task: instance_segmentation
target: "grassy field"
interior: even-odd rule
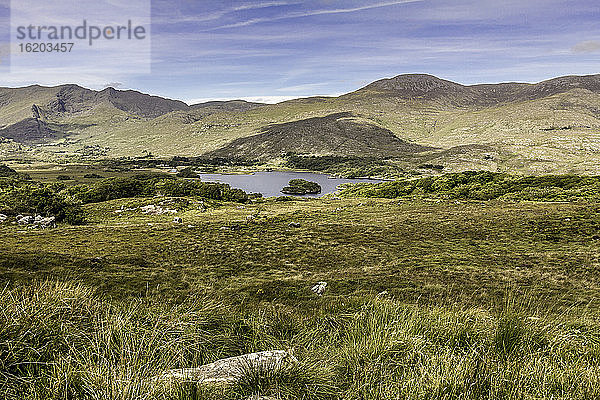
[[[139,211],[113,212],[122,208],[136,208],[166,200],[136,198],[115,200],[86,206],[88,225],[77,227],[64,225],[52,230],[30,230],[4,224],[0,231],[3,237],[0,247],[3,275],[12,280],[52,278],[83,281],[105,293],[118,297],[157,294],[172,297],[201,293],[224,296],[232,300],[255,303],[276,301],[297,306],[314,301],[308,288],[314,282],[324,280],[330,282],[330,296],[376,294],[386,289],[393,297],[409,300],[462,297],[477,304],[498,298],[508,287],[526,288],[552,303],[558,300],[588,302],[598,290],[598,257],[597,244],[600,239],[600,206],[590,204],[478,202],[415,202],[377,199],[301,200],[286,202],[268,201],[246,205],[217,205],[205,212],[186,206],[179,214],[185,223],[173,224],[171,215],[149,216]],[[300,222],[300,228],[288,227],[289,222]]]
[[[113,200],[84,206],[88,225],[36,230],[0,223],[0,278],[5,285],[0,294],[0,390],[9,399],[243,399],[255,393],[289,399],[589,399],[600,397],[600,289],[599,268],[600,205],[588,202],[572,203],[350,198],[282,201],[264,200],[243,205],[205,200],[204,211],[192,204],[162,197]],[[224,357],[271,349],[293,349],[301,364],[281,371],[248,371],[247,378],[230,387],[165,386],[148,379],[165,369],[195,366]],[[183,224],[172,223],[173,215],[145,216],[138,207],[165,201],[178,209]],[[318,281],[329,282],[324,297],[316,297],[309,289]]]

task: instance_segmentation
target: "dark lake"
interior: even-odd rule
[[[258,172],[251,174],[238,175],[234,174],[200,174],[202,181],[228,183],[231,187],[241,189],[248,193],[260,193],[265,197],[281,196],[285,195],[281,191],[288,183],[291,179],[302,179],[318,183],[322,187],[322,192],[317,195],[307,195],[304,197],[319,197],[336,191],[338,186],[345,183],[362,183],[360,182],[375,183],[382,182],[382,180],[370,179],[351,179],[333,178],[327,175],[323,174],[304,172],[294,172],[272,171],[270,172]]]

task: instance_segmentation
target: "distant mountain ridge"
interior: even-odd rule
[[[600,75],[566,76],[535,83],[511,83],[464,85],[424,74],[407,74],[376,81],[350,93],[337,97],[314,97],[291,100],[275,104],[252,103],[239,100],[188,105],[183,102],[130,90],[107,89],[96,91],[72,85],[52,87],[34,86],[0,90],[0,158],[21,157],[127,157],[151,154],[158,157],[211,155],[255,158],[267,161],[278,159],[282,153],[391,157],[408,168],[412,165],[444,166],[444,172],[472,169],[534,173],[579,173],[600,174]]]
[[[97,91],[89,89],[73,84],[51,87],[35,85],[22,88],[0,88],[0,137],[24,144],[43,143],[53,140],[60,136],[56,130],[50,127],[49,123],[71,118],[92,117],[88,126],[95,124],[94,114],[98,115],[98,121],[102,112],[116,114],[120,112],[144,119],[154,119],[170,113],[183,112],[185,121],[192,123],[205,116],[219,112],[241,112],[265,105],[261,103],[252,103],[241,100],[207,102],[190,106],[182,101],[169,99],[146,94],[132,90],[120,90],[110,87]]]
[[[174,100],[147,94],[132,90],[117,90],[111,86],[99,91],[89,89],[73,84],[48,87],[36,85],[20,88],[0,88],[0,109],[25,98],[30,98],[30,107],[35,107],[39,111],[33,118],[39,118],[81,113],[90,111],[102,104],[111,106],[118,110],[144,118],[155,118],[176,111],[188,111],[202,109],[210,109],[216,112],[221,110],[234,111],[245,111],[263,105],[262,103],[251,103],[240,100],[202,103],[190,106],[179,100]],[[36,96],[41,92],[43,96]]]
[[[407,74],[376,81],[353,93],[369,92],[409,99],[423,99],[428,100],[452,98],[463,104],[477,104],[490,105],[518,101],[533,100],[567,92],[574,89],[584,89],[600,94],[600,74],[584,76],[566,76],[552,79],[533,84],[529,83],[509,83],[464,85],[438,78],[434,76],[425,74]]]
[[[118,90],[112,87],[97,91],[72,84],[51,87],[35,85],[21,88],[0,88],[0,117],[5,109],[16,103],[29,100],[25,105],[26,111],[35,106],[39,112],[32,118],[39,118],[88,112],[102,104],[111,106],[118,110],[143,118],[155,118],[173,112],[182,111],[186,112],[201,111],[203,116],[210,112],[244,112],[266,105],[241,100],[217,101],[188,105],[182,101],[169,99],[132,90]],[[345,96],[364,94],[393,97],[410,100],[446,100],[461,105],[492,105],[510,102],[533,100],[567,92],[574,89],[583,89],[600,94],[600,74],[583,76],[564,76],[536,83],[509,83],[464,85],[425,74],[403,74],[391,78],[381,79]],[[14,123],[33,116],[24,114],[24,118],[8,121]],[[4,118],[0,118],[0,128],[7,127]],[[323,101],[327,98],[315,98],[314,102]],[[303,102],[308,102],[311,98],[297,100]]]

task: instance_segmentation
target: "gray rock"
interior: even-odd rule
[[[32,216],[25,216],[19,215],[16,220],[17,224],[22,225],[29,225],[35,228],[50,228],[56,226],[56,219],[54,216],[48,217],[44,217],[40,215]]]
[[[0,223],[5,222],[8,218],[8,216],[3,214],[0,214]]]
[[[288,225],[289,227],[294,228],[300,228],[301,226],[301,224],[296,222],[290,222]]]
[[[318,296],[322,296],[325,292],[327,287],[327,282],[321,281],[311,288],[311,291],[318,295]]]
[[[140,210],[145,214],[152,215],[175,214],[179,211],[172,209],[165,208],[151,204],[141,207],[140,206]]]
[[[55,223],[56,219],[53,215],[52,217],[43,218],[39,220],[38,221],[37,219],[35,223],[39,226],[43,228],[48,228],[53,227],[57,224]]]
[[[32,216],[20,216],[22,217],[17,219],[17,223],[20,225],[29,225],[34,223],[35,222],[35,218]]]
[[[196,368],[189,368],[169,370],[154,379],[161,381],[189,381],[201,383],[228,384],[233,383],[242,377],[250,370],[261,369],[270,369],[274,370],[297,363],[298,361],[292,354],[287,351],[282,350],[266,351],[222,359],[212,363]]]

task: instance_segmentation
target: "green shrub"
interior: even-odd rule
[[[54,216],[57,221],[62,221],[67,217],[75,219],[74,215],[79,214],[77,206],[70,202],[63,196],[48,185],[17,181],[4,184],[0,189],[0,203],[11,210],[14,213],[35,214],[39,214],[43,216]]]
[[[84,175],[84,178],[89,179],[100,179],[104,178],[103,176],[95,173],[88,173]]]
[[[303,179],[294,179],[289,181],[288,186],[284,187],[281,191],[282,193],[287,194],[303,195],[308,194],[316,194],[321,192],[321,186],[315,182],[307,181]]]
[[[346,186],[340,195],[348,197],[372,197],[389,198],[412,197],[430,197],[450,199],[479,200],[505,199],[512,200],[551,201],[600,200],[600,177],[585,177],[569,175],[530,177],[515,176],[497,173],[468,171],[467,172],[409,180],[402,180],[377,184],[361,184]]]
[[[386,175],[397,176],[402,173],[402,169],[395,165],[386,161],[372,157],[340,156],[319,156],[299,155],[292,153],[288,153],[286,165],[291,168],[296,169],[324,172],[332,174],[340,174],[349,178],[354,178],[370,176],[382,176]]]
[[[196,179],[200,177],[191,167],[187,167],[177,173],[177,177],[184,178],[196,178]]]
[[[146,184],[147,181],[133,178],[119,177],[105,178],[95,184],[89,185],[82,184],[69,189],[69,193],[77,200],[82,203],[95,203],[122,198],[132,197],[145,195],[148,196],[154,195],[151,185]]]
[[[179,179],[169,176],[148,174],[129,177],[122,177],[106,178],[92,184],[83,184],[70,187],[65,190],[73,199],[82,204],[94,203],[123,198],[142,197],[161,195],[175,197],[200,197],[215,200],[238,202],[244,202],[248,201],[248,195],[240,189],[233,189],[228,184],[202,182],[194,180]]]
[[[0,177],[15,177],[19,174],[16,171],[9,167],[3,164],[0,164]]]

